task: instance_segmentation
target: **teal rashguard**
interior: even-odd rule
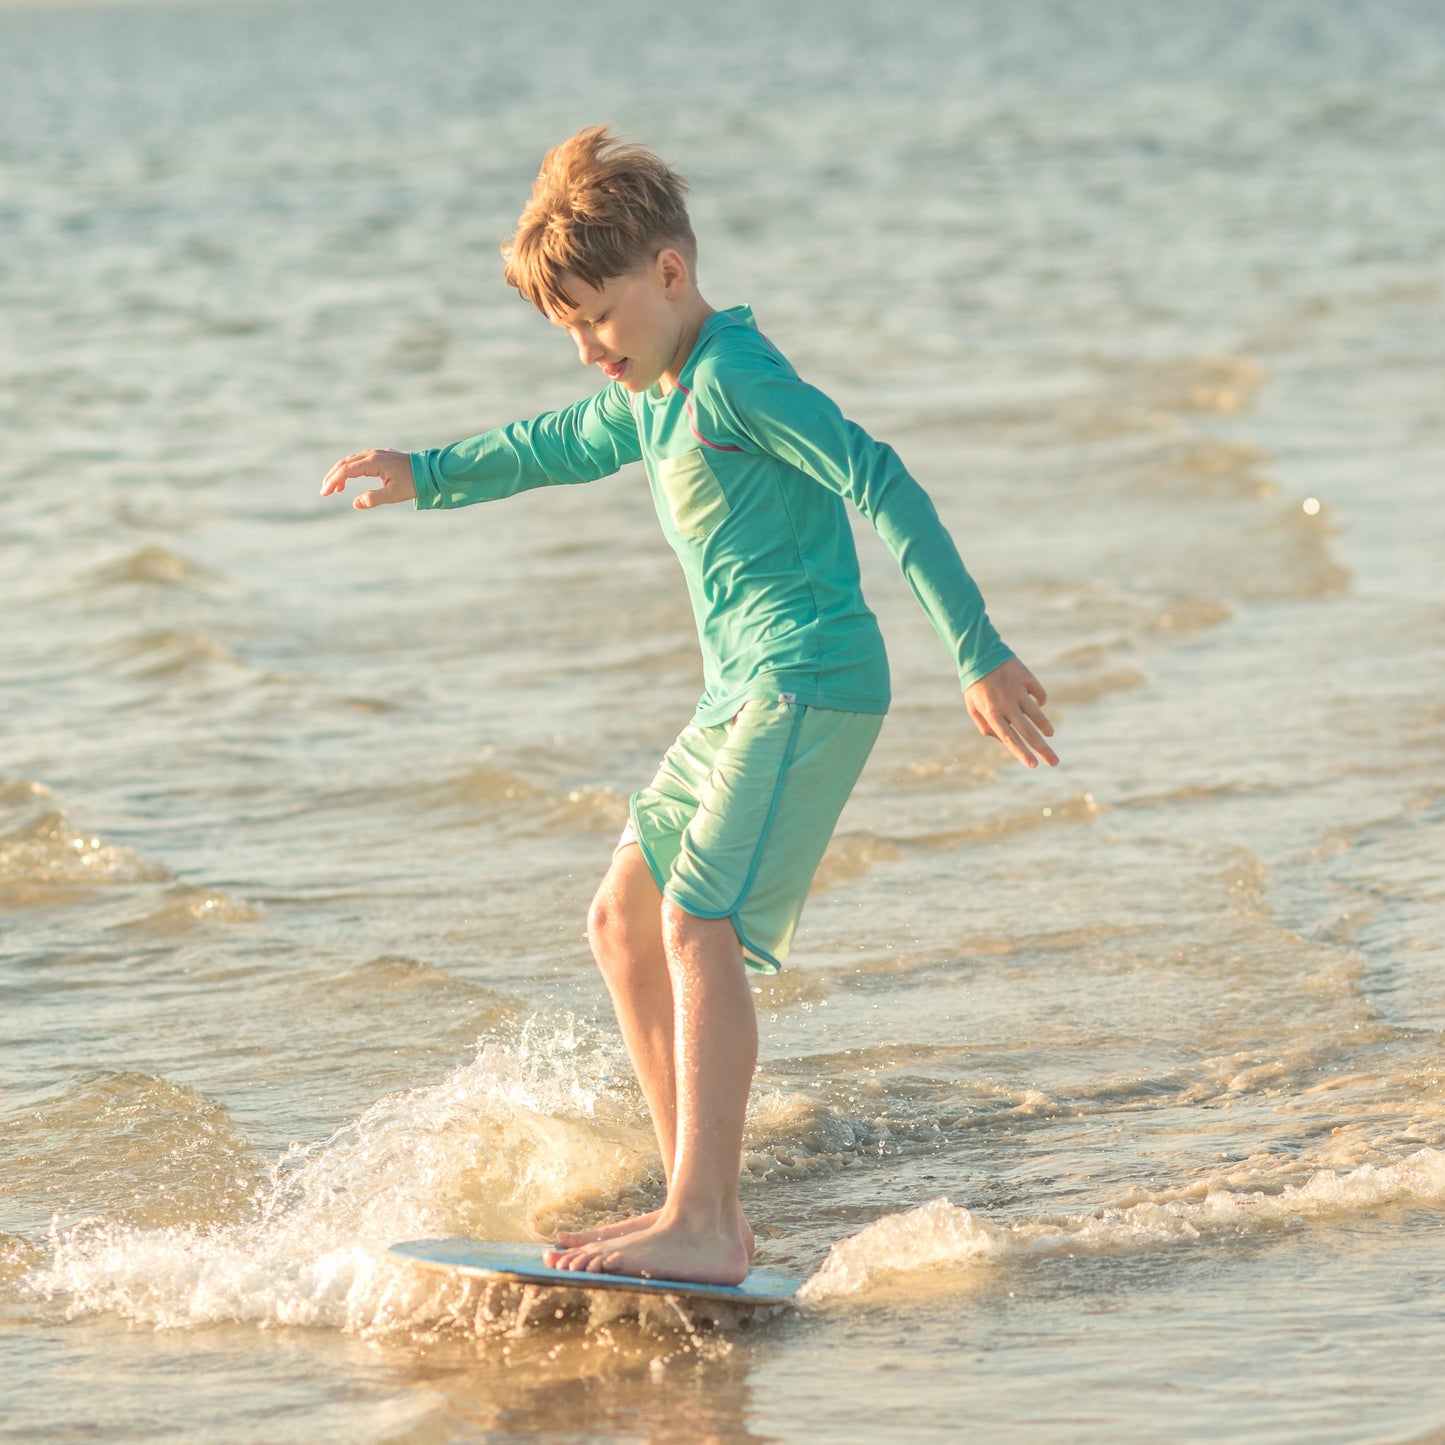
[[[640,459],[645,467],[660,523],[683,568],[702,650],[705,688],[691,722],[699,727],[724,723],[752,699],[780,699],[819,709],[882,714],[890,703],[888,666],[881,632],[862,595],[857,556],[843,500],[851,502],[878,530],[952,658],[964,689],[1013,657],[987,618],[983,600],[926,493],[889,448],[846,419],[830,398],[804,381],[756,327],[749,307],[739,306],[709,315],[674,388],[633,395],[618,382],[570,407],[411,456],[418,509],[450,508],[499,499],[534,487],[592,481]]]

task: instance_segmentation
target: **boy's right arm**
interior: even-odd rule
[[[641,456],[636,426],[625,389],[615,384],[569,407],[501,427],[449,446],[409,454],[383,450],[358,453],[335,464],[322,484],[323,496],[341,491],[350,477],[377,476],[383,486],[358,496],[353,505],[362,509],[385,503],[414,499],[418,509],[452,508],[501,498],[539,486],[587,482],[610,474]]]

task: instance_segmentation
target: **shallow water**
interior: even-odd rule
[[[723,1440],[1427,1441],[1443,1434],[1445,893],[1444,504],[1445,18],[1430,4],[1017,5],[541,8],[256,2],[0,6],[11,83],[0,105],[0,617],[0,1440]],[[820,874],[789,969],[756,985],[763,1040],[742,1181],[767,1264],[807,1279],[800,1313],[747,1325],[601,1302],[583,1316],[417,1277],[384,1258],[392,1238],[457,1232],[520,1239],[656,1201],[661,1172],[581,931],[584,908],[637,786],[688,714],[700,685],[685,596],[637,475],[452,516],[356,515],[315,496],[327,464],[362,445],[430,446],[589,388],[563,340],[501,284],[496,253],[547,144],[601,117],[652,141],[691,176],[709,299],[749,302],[785,353],[912,462],[956,534],[1002,631],[1049,684],[1064,767],[1028,775],[970,732],[938,645],[875,538],[861,536],[868,593],[890,639],[896,706]]]

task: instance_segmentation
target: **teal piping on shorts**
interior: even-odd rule
[[[778,767],[773,791],[764,825],[760,831],[757,847],[734,908],[738,906],[747,895],[755,879],[763,851],[778,808],[784,779],[790,766],[803,720],[808,709],[805,704],[793,704],[796,710],[783,756]]]

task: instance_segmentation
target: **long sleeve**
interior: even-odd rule
[[[954,660],[961,686],[966,688],[1014,656],[988,619],[983,598],[927,494],[891,449],[845,418],[827,395],[797,378],[779,357],[777,365],[730,369],[725,386],[707,388],[699,381],[696,399],[717,413],[717,420],[750,446],[774,456],[851,502],[871,523],[896,560],[913,593]]]
[[[545,413],[529,421],[511,423],[449,446],[411,453],[417,510],[453,508],[507,497],[536,487],[588,482],[610,474],[641,456],[635,420],[624,388],[614,383],[593,396],[558,411]]]

